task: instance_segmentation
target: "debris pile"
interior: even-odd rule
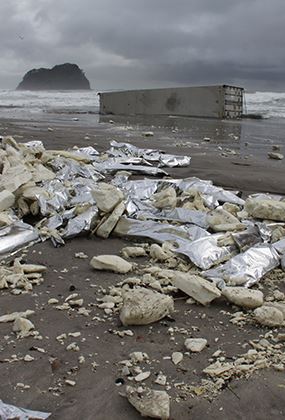
[[[175,298],[188,299],[189,303],[205,306],[223,300],[239,308],[231,320],[232,324],[242,325],[246,322],[272,328],[285,326],[285,295],[277,290],[270,299],[260,290],[249,288],[255,285],[261,289],[259,280],[281,265],[280,273],[283,277],[285,254],[285,197],[267,194],[254,194],[244,200],[238,191],[228,191],[199,178],[171,179],[163,168],[189,166],[190,157],[165,154],[159,150],[138,148],[128,143],[111,142],[111,148],[100,155],[93,147],[75,148],[71,150],[45,150],[40,140],[22,144],[7,136],[0,146],[0,260],[0,289],[6,289],[16,295],[32,291],[34,286],[42,283],[46,266],[23,263],[18,257],[9,265],[3,259],[34,243],[50,239],[55,246],[63,246],[66,240],[84,234],[107,238],[111,235],[137,242],[122,249],[120,255],[95,255],[90,262],[92,270],[111,272],[129,276],[101,291],[103,296],[97,297],[98,304],[93,304],[103,311],[106,317],[116,316],[124,327],[148,325],[170,317],[175,311]],[[253,349],[231,361],[220,356],[202,371],[208,376],[199,388],[188,385],[180,386],[187,392],[202,395],[221,388],[230,378],[247,376],[259,368],[271,367],[284,371],[284,356],[280,344],[273,341],[266,346],[264,342],[252,342]],[[131,404],[144,416],[166,419],[170,417],[170,398],[167,392],[146,387],[142,384],[138,388],[127,386],[126,395]],[[207,351],[208,343],[207,338],[189,336],[184,340],[183,351],[173,351],[169,358],[176,367],[183,365],[185,356]],[[38,334],[28,317],[34,313],[28,310],[1,316],[0,322],[13,322],[13,330],[19,338]],[[79,314],[89,316],[91,310],[83,307],[83,300],[78,293],[72,293],[61,302],[56,298],[50,298],[48,304],[59,310],[78,310]],[[124,364],[122,374],[138,384],[150,378],[151,372],[139,370],[134,361]],[[120,337],[133,335],[132,330],[111,331]],[[161,178],[130,179],[132,174],[144,174]],[[66,351],[79,351],[80,347],[75,341],[66,346]],[[154,383],[165,386],[166,378],[161,371]],[[82,251],[74,255],[81,259],[89,258]],[[65,385],[75,386],[77,382],[66,378]],[[56,339],[63,344],[67,335],[64,333]],[[140,257],[141,264],[129,260]],[[137,358],[144,360],[144,353]]]

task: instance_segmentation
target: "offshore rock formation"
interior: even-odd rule
[[[81,89],[88,90],[90,89],[90,84],[83,71],[75,64],[66,63],[64,64],[56,65],[51,69],[43,68],[37,69],[33,69],[27,72],[17,87],[17,90],[77,90]]]

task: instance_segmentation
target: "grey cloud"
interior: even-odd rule
[[[282,89],[285,79],[284,69],[285,61],[283,42],[285,31],[284,23],[285,7],[285,0],[238,0],[180,0],[176,1],[164,0],[103,0],[22,0],[13,2],[0,2],[0,13],[2,20],[0,31],[0,88],[14,87],[26,71],[34,67],[51,66],[55,64],[68,61],[77,63],[83,68],[95,89],[107,89],[163,86],[189,84],[234,83],[250,88],[263,89]]]

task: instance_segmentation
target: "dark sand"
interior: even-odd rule
[[[11,324],[0,325],[1,334],[0,355],[0,398],[5,402],[28,408],[53,412],[51,419],[70,420],[112,420],[141,419],[139,415],[119,393],[125,387],[117,387],[114,382],[119,376],[117,362],[128,358],[130,351],[142,351],[148,353],[151,360],[152,377],[145,382],[151,386],[155,373],[161,370],[166,374],[170,383],[182,382],[198,384],[205,375],[201,371],[210,364],[208,360],[217,349],[224,350],[229,361],[231,357],[246,352],[249,348],[241,345],[266,333],[267,329],[250,325],[240,328],[229,323],[229,317],[220,311],[234,311],[222,300],[205,308],[198,305],[188,305],[182,300],[177,300],[175,306],[174,321],[166,319],[149,327],[132,327],[135,336],[121,338],[107,331],[111,329],[124,330],[116,316],[101,323],[91,319],[96,315],[103,317],[103,311],[93,306],[99,296],[98,289],[117,283],[123,276],[93,271],[89,265],[90,258],[99,254],[117,254],[128,242],[115,238],[103,239],[86,237],[68,241],[65,247],[55,249],[49,241],[30,248],[26,261],[48,265],[48,270],[43,284],[35,287],[33,293],[14,296],[1,290],[1,314],[18,310],[35,309],[37,313],[30,318],[43,337],[41,341],[31,338],[16,340],[11,330]],[[271,138],[271,143],[261,142],[262,146],[244,145],[249,139],[240,133],[247,124],[206,121],[194,121],[185,129],[185,123],[175,132],[171,131],[179,124],[169,120],[169,127],[157,128],[143,120],[142,125],[129,119],[132,129],[127,129],[122,120],[111,117],[116,123],[94,123],[90,117],[71,122],[71,117],[62,121],[51,119],[45,122],[1,121],[0,134],[14,135],[17,141],[42,140],[47,148],[60,149],[78,145],[95,145],[99,151],[108,148],[110,140],[127,141],[142,147],[160,148],[168,152],[192,155],[192,160],[190,168],[168,170],[171,175],[177,177],[197,176],[206,179],[211,179],[217,184],[245,192],[261,191],[285,194],[284,175],[284,163],[268,160],[266,156],[272,144],[280,143],[281,135]],[[181,392],[173,386],[169,392],[173,399],[171,405],[171,420],[186,419],[281,419],[285,416],[284,373],[271,370],[261,370],[250,378],[231,381],[212,403],[202,397],[183,399]],[[184,334],[175,333],[175,341],[171,341],[167,329],[174,326],[189,329],[189,336],[207,338],[209,346],[201,353],[185,358],[178,367],[162,357],[171,355],[173,351],[183,351]],[[74,312],[60,311],[47,304],[49,298],[54,297],[63,302],[73,289],[84,299],[84,306],[91,310],[91,316],[85,317]],[[17,362],[9,363],[3,361],[13,354],[21,356],[29,354],[36,358],[32,363]],[[62,385],[59,397],[55,396],[51,390],[67,378],[76,380],[76,387]],[[55,338],[58,334],[81,331],[81,338],[69,337],[62,346]],[[74,341],[80,346],[80,352],[65,351],[65,346]],[[219,147],[236,150],[239,154],[222,157]],[[91,257],[87,260],[75,258],[74,254],[81,251]],[[30,385],[30,389],[22,391],[14,386],[19,382]],[[78,357],[82,353],[87,361],[78,368]],[[154,132],[154,136],[146,138],[142,136],[142,130]],[[44,348],[46,353],[34,351],[33,346]],[[91,364],[94,360],[99,364],[94,372]],[[252,133],[259,132],[254,127],[259,122],[253,122]],[[58,362],[51,365],[50,358],[56,358]],[[210,142],[201,141],[205,137],[212,137]],[[234,140],[229,133],[234,133],[239,138]],[[285,287],[282,283],[279,287],[284,293]],[[97,284],[95,289],[89,284]],[[48,131],[49,126],[55,131]]]

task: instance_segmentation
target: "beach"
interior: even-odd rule
[[[40,340],[30,337],[17,341],[8,324],[1,325],[1,348],[0,373],[1,377],[0,394],[2,400],[18,406],[52,413],[50,419],[120,420],[141,418],[140,414],[118,393],[123,392],[123,386],[117,386],[121,377],[118,362],[128,359],[130,352],[139,351],[149,354],[150,364],[145,366],[151,370],[150,385],[161,370],[166,375],[170,386],[172,420],[197,419],[280,419],[285,413],[284,386],[284,372],[272,368],[260,370],[246,378],[231,378],[212,399],[190,394],[179,383],[199,385],[204,377],[202,370],[213,360],[213,353],[219,351],[229,361],[251,349],[249,342],[267,337],[268,328],[255,326],[249,323],[242,326],[231,324],[229,314],[235,311],[224,299],[208,306],[189,304],[179,295],[175,301],[175,314],[149,326],[130,327],[134,335],[121,337],[113,332],[125,330],[116,316],[105,316],[96,306],[100,291],[120,281],[123,277],[118,274],[94,271],[88,263],[93,256],[103,254],[119,254],[120,250],[131,242],[112,236],[106,240],[90,235],[67,240],[64,247],[55,248],[50,241],[37,244],[28,249],[26,262],[48,266],[43,282],[30,293],[14,296],[5,291],[1,292],[1,314],[29,309],[35,310],[33,321],[42,336]],[[51,112],[40,118],[26,120],[2,118],[0,122],[0,135],[14,137],[18,143],[41,139],[46,149],[54,150],[90,146],[101,152],[109,148],[110,141],[127,142],[142,148],[160,149],[170,154],[191,156],[190,167],[166,169],[170,178],[196,177],[213,181],[215,185],[239,192],[243,198],[254,192],[285,194],[284,175],[284,161],[267,158],[272,146],[280,145],[280,153],[285,153],[284,122],[268,120],[221,121],[217,120],[168,117],[126,117],[71,113],[59,114]],[[207,338],[208,346],[200,353],[185,357],[182,363],[175,366],[168,358],[174,351],[183,351],[184,339],[189,336]],[[78,293],[84,301],[84,306],[91,310],[91,316],[57,310],[46,302],[51,298],[63,300],[72,293]],[[271,292],[275,287],[285,293],[284,282],[277,281],[282,277],[270,276],[263,281],[264,294]],[[29,353],[36,359],[30,363],[6,361],[14,354],[23,356]],[[63,344],[55,338],[62,334],[80,332],[80,339],[68,337]],[[66,351],[66,346],[75,340],[80,347],[80,351]],[[76,381],[76,386],[62,385],[67,378]],[[147,264],[147,258],[135,258],[137,264]],[[89,259],[76,258],[75,253],[85,253]],[[17,388],[16,383],[28,384],[30,389]],[[79,365],[78,358],[83,353],[86,363]],[[170,328],[174,328],[174,334],[169,333]]]

